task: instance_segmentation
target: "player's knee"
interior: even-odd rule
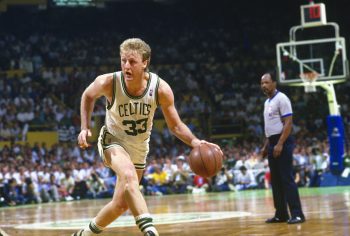
[[[125,192],[127,193],[131,193],[136,191],[137,189],[138,191],[138,179],[136,173],[134,171],[130,171],[126,170],[124,173],[125,183]]]
[[[137,175],[135,171],[136,170],[134,170],[131,168],[126,168],[125,171],[124,169],[122,174],[125,181],[127,183],[135,181],[137,181],[138,177],[137,179]]]
[[[133,181],[131,182],[127,182],[125,185],[125,193],[130,195],[131,194],[136,193],[134,192],[139,191],[138,183],[137,181]]]
[[[139,188],[138,187],[139,183],[137,175],[137,174],[132,170],[127,169],[123,171],[123,175],[121,177],[122,182],[123,180],[124,189],[125,193],[129,193],[134,191]]]

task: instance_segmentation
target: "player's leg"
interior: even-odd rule
[[[96,216],[84,229],[79,231],[71,236],[90,236],[100,234],[105,228],[107,226],[111,223],[126,211],[128,207],[127,203],[124,198],[124,187],[120,177],[117,174],[117,179],[112,200],[101,209]],[[111,157],[111,153],[113,149],[122,150],[120,151],[114,151],[116,156],[118,152],[122,152],[124,150],[119,146],[114,146],[109,149],[109,151],[104,151],[103,159],[106,165],[111,167],[111,161],[113,157]],[[125,165],[130,162],[130,158],[126,158],[124,153],[123,155],[119,155],[113,158],[118,158],[119,161]],[[111,168],[115,171],[116,168]]]
[[[126,201],[127,205],[131,211],[135,218],[136,223],[142,232],[146,235],[158,235],[157,231],[154,226],[146,204],[146,202],[139,188],[139,183],[143,174],[143,170],[136,170],[128,154],[124,149],[120,148],[113,148],[105,151],[107,157],[107,161],[111,163],[110,165],[117,175],[118,180],[121,187],[118,191],[121,191],[124,196],[122,199]],[[112,157],[108,160],[108,156]]]
[[[85,230],[87,232],[91,232],[90,234],[86,233],[86,236],[90,235],[94,235],[93,233],[97,234],[102,232],[105,228],[107,226],[111,223],[121,215],[128,209],[128,205],[124,199],[124,191],[122,191],[123,187],[121,181],[118,181],[118,177],[117,180],[112,200],[100,210],[94,219],[90,222],[88,226]]]
[[[145,235],[159,235],[153,225],[152,220],[148,211],[146,203],[139,189],[139,181],[143,175],[143,170],[136,171],[134,166],[127,152],[121,146],[114,146],[104,151],[105,163],[112,168],[117,175],[117,181],[112,201],[102,208],[95,218],[90,222],[89,226],[85,228],[81,235],[84,236],[96,235],[102,232],[106,226],[112,222],[130,207],[132,212],[135,217],[136,223]]]
[[[133,193],[130,192],[126,194],[126,199],[128,203],[128,205],[133,214],[135,218],[135,221],[141,232],[143,232],[145,236],[158,236],[158,232],[154,226],[153,221],[153,219],[150,214],[147,207],[146,202],[139,188],[139,186],[137,186],[137,191]],[[144,170],[136,170],[138,177],[138,182],[140,182],[143,175]],[[142,203],[142,211],[143,213],[138,209],[139,205],[137,204]]]

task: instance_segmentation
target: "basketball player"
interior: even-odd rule
[[[167,125],[174,135],[191,147],[206,143],[220,150],[218,146],[195,137],[186,125],[182,122],[174,105],[174,95],[169,85],[155,74],[148,71],[151,55],[151,48],[142,39],[132,38],[124,41],[120,46],[121,67],[122,71],[98,76],[84,91],[81,102],[81,131],[78,137],[78,144],[83,149],[89,147],[86,137],[91,136],[90,125],[91,114],[94,108],[95,100],[103,95],[107,101],[105,126],[102,127],[98,141],[99,152],[106,166],[110,167],[117,174],[117,182],[112,200],[104,207],[100,211],[87,227],[73,234],[75,236],[89,236],[99,234],[112,222],[128,209],[131,211],[140,230],[146,236],[159,235],[153,223],[144,198],[139,189],[139,182],[143,174],[149,147],[149,142],[155,109],[160,106],[164,115]]]
[[[266,220],[266,223],[273,223],[286,222],[290,224],[302,223],[306,220],[302,211],[300,199],[296,183],[294,182],[292,161],[293,163],[293,153],[294,143],[291,135],[293,114],[290,99],[284,94],[276,89],[276,82],[270,73],[265,73],[261,79],[261,88],[263,92],[268,98],[265,102],[264,107],[264,119],[266,139],[263,148],[263,157],[268,156],[268,160],[271,174],[271,182],[275,209],[276,209],[274,217]],[[290,219],[287,206],[288,205],[291,216]]]

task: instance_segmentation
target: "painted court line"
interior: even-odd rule
[[[247,212],[229,211],[224,212],[196,212],[174,213],[156,214],[152,214],[154,221],[155,225],[168,224],[185,223],[207,221],[220,220],[232,218],[251,216],[251,213]],[[65,220],[59,221],[29,224],[24,224],[16,226],[15,228],[20,229],[52,230],[67,230],[78,229],[88,224],[91,219],[83,219]],[[114,222],[107,227],[128,227],[135,226],[135,221],[133,216],[121,216]]]
[[[0,236],[8,236],[10,235],[6,234],[0,227]]]

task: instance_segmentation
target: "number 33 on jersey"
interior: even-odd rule
[[[113,95],[111,103],[107,104],[106,125],[108,130],[113,136],[122,135],[126,135],[134,141],[145,141],[149,139],[153,123],[152,122],[155,111],[158,105],[157,91],[158,89],[160,79],[155,73],[149,73],[149,78],[146,89],[142,95],[136,97],[129,94],[126,89],[125,81],[121,72],[116,72],[113,76]]]

